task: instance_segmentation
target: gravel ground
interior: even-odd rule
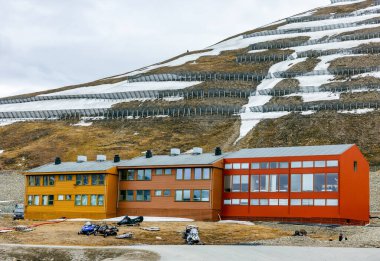
[[[24,177],[20,172],[14,171],[0,171],[0,213],[10,213],[13,211],[15,203],[23,203],[24,197],[24,191],[25,181]],[[1,202],[3,201],[11,201],[9,202]]]

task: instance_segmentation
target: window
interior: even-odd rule
[[[65,175],[59,175],[59,181],[65,181]]]
[[[28,205],[33,205],[33,196],[32,195],[28,195]]]
[[[191,190],[183,190],[183,201],[190,201],[190,193],[191,195],[190,191]]]
[[[34,198],[34,205],[39,205],[40,203],[40,196],[39,195],[35,195]]]
[[[55,176],[53,175],[49,176],[42,176],[43,184],[43,186],[54,186],[55,182]],[[38,176],[38,184],[40,183],[39,178]],[[37,183],[36,179],[35,182],[36,183]],[[39,186],[41,185],[37,185],[35,186]]]
[[[54,195],[43,195],[42,198],[42,205],[45,206],[52,206],[54,203]]]
[[[270,182],[269,189],[270,187],[270,192],[277,192],[278,190],[278,175],[270,175]]]
[[[242,163],[241,165],[241,169],[249,169],[249,163]]]
[[[54,186],[55,182],[55,176],[49,176],[49,186]]]
[[[301,199],[291,199],[291,206],[301,206]]]
[[[318,168],[322,168],[326,167],[326,162],[324,161],[315,161],[315,167]]]
[[[231,205],[231,200],[227,199],[228,200],[224,200],[223,204],[226,205]]]
[[[164,174],[167,175],[171,175],[172,173],[172,169],[165,169],[165,170]]]
[[[167,197],[171,195],[171,191],[169,189],[165,189],[167,190],[164,190],[164,196]]]
[[[328,161],[327,162],[327,167],[338,167],[338,160],[330,160]]]
[[[38,206],[39,204],[39,196],[37,195],[28,195],[28,205],[30,206],[34,206],[32,205]]]
[[[66,181],[72,181],[72,175],[66,175]]]
[[[270,165],[270,169],[277,169],[278,167],[278,162],[271,162]]]
[[[238,175],[233,175],[232,178],[232,192],[239,192],[241,191],[241,187],[240,178],[242,178]]]
[[[121,190],[120,193],[120,200],[123,201],[134,201],[134,191],[132,190]]]
[[[64,195],[58,195],[58,199],[57,197],[58,201],[63,201],[64,199]]]
[[[183,169],[177,169],[176,172],[176,179],[178,180],[182,180],[183,178]]]
[[[338,206],[338,200],[336,199],[327,199],[326,202],[326,206]]]
[[[152,170],[150,169],[138,169],[137,172],[137,180],[140,181],[145,181],[143,180],[147,181],[151,180],[152,172]]]
[[[201,180],[202,178],[202,169],[200,168],[195,168],[194,171],[194,179],[197,180]]]
[[[241,169],[241,167],[240,163],[233,163],[233,169]]]
[[[240,199],[232,199],[232,205],[240,205]]]
[[[286,174],[280,174],[279,177],[279,191],[282,192],[287,192],[288,190],[288,175]]]
[[[313,206],[313,199],[302,199],[302,206]]]
[[[67,201],[71,201],[72,200],[72,196],[70,195],[65,195],[65,200]]]
[[[279,206],[288,206],[288,199],[279,199]]]
[[[315,199],[314,201],[314,205],[317,206],[325,206],[326,204],[326,200],[324,199]]]
[[[194,190],[193,193],[193,201],[201,201],[201,190]]]
[[[252,175],[251,178],[251,192],[259,192],[259,175]]]
[[[151,199],[150,190],[137,190],[136,193],[136,201],[150,201]]]
[[[191,169],[190,168],[186,168],[184,171],[184,180],[191,180]]]
[[[269,167],[269,163],[267,162],[263,162],[261,163],[260,164],[260,169],[268,169]]]
[[[249,190],[249,176],[247,175],[242,175],[241,178],[241,192],[248,192]]]
[[[225,169],[229,170],[232,169],[232,164],[225,164]]]
[[[260,178],[260,192],[268,192],[269,186],[269,175],[261,175]]]
[[[327,191],[332,192],[337,192],[338,190],[338,174],[332,173],[330,173],[325,176],[327,176],[326,181],[327,184],[326,185]]]
[[[252,169],[260,169],[260,164],[258,163],[252,163],[251,166]]]
[[[269,200],[267,199],[260,199],[260,204],[261,206],[265,206],[269,205]]]
[[[224,176],[224,192],[231,192],[232,188],[232,181],[231,183],[232,179],[232,176]]]
[[[313,163],[315,162],[311,161],[303,161],[303,168],[313,168],[314,164]]]
[[[202,202],[206,202],[210,201],[210,194],[209,190],[202,190],[201,193],[202,193],[201,196],[201,200]]]
[[[155,196],[158,197],[162,196],[162,190],[155,190]]]
[[[49,181],[48,176],[42,176],[43,182],[43,186],[48,186],[49,185]]]
[[[163,173],[163,169],[156,169],[155,172],[156,175],[162,175]]]
[[[254,206],[259,206],[259,199],[251,199],[251,205]]]
[[[29,176],[29,186],[35,186],[35,176]]]
[[[285,169],[289,168],[289,163],[287,162],[280,162],[279,165],[280,170],[281,169]]]
[[[357,172],[358,168],[358,162],[356,161],[355,160],[353,166],[354,164],[354,172]]]
[[[278,206],[279,202],[279,200],[277,199],[269,199],[269,205],[272,206]]]
[[[104,185],[105,183],[105,175],[103,174],[99,174],[101,175],[92,175],[91,180],[92,178],[92,183],[90,184],[95,185]]]
[[[89,176],[87,175],[76,175],[76,185],[88,185]]]
[[[144,180],[144,170],[142,169],[138,169],[137,172],[137,180],[141,181]]]
[[[248,205],[248,199],[241,199],[240,201],[240,205]]]
[[[305,192],[312,192],[313,190],[313,174],[305,174],[303,175],[302,176],[302,191]]]
[[[103,206],[104,204],[104,195],[98,195],[98,206]]]
[[[35,186],[41,186],[41,177],[39,176],[35,176]]]
[[[181,190],[176,190],[175,200],[178,201],[182,201],[183,197],[183,191]]]
[[[135,179],[135,170],[127,170],[126,173],[127,171],[127,176],[126,180],[131,181]]]
[[[210,175],[211,171],[210,173],[210,168],[203,168],[203,179],[206,180],[210,179]]]
[[[90,205],[93,206],[103,206],[104,204],[104,195],[91,195]]]
[[[81,195],[75,195],[75,204],[76,206],[80,206],[81,204]]]
[[[325,190],[325,174],[314,174],[314,191],[317,192],[324,192]]]
[[[302,162],[301,161],[297,161],[295,162],[291,162],[291,168],[301,168],[302,166]]]
[[[291,177],[291,192],[301,192],[301,174],[292,174]]]
[[[88,196],[86,195],[82,195],[82,199],[81,202],[82,206],[87,206],[88,204]]]

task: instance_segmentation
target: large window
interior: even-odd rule
[[[151,180],[152,174],[152,170],[150,169],[138,169],[137,174],[137,180],[140,181],[145,181],[143,180],[147,181]]]
[[[197,201],[208,202],[209,200],[209,190],[194,190],[193,193],[193,201]]]
[[[224,191],[227,192],[248,192],[249,190],[249,176],[247,175],[233,175],[231,176],[225,176],[224,179]]]
[[[186,168],[185,170],[184,168],[184,180],[191,180],[191,169],[190,168]]]
[[[76,185],[88,185],[89,181],[89,175],[76,175]]]
[[[38,195],[29,195],[28,198],[28,205],[31,206],[33,205],[38,206],[40,203],[40,196]]]
[[[203,174],[202,178],[205,180],[211,179],[210,178],[211,171],[210,168],[203,168]]]
[[[249,190],[249,176],[247,175],[242,175],[241,178],[241,192],[248,192]]]
[[[334,173],[330,173],[325,176],[327,176],[326,181],[326,185],[327,191],[332,192],[337,192],[338,190],[338,174]]]
[[[317,192],[324,192],[325,190],[325,174],[314,174],[314,191]]]
[[[150,201],[151,199],[151,191],[149,190],[137,190],[136,193],[136,201]]]
[[[278,175],[270,175],[270,184],[269,189],[270,187],[270,192],[278,192]]]
[[[123,201],[134,201],[134,191],[132,190],[121,190],[120,193],[120,200]]]
[[[292,174],[291,177],[291,192],[301,192],[301,174]]]
[[[50,175],[48,176],[29,176],[29,178],[28,182],[29,186],[41,186],[41,182],[43,186],[54,186],[55,184],[55,177],[54,175]]]
[[[282,192],[287,192],[289,187],[288,176],[287,174],[280,174],[279,177],[279,182],[280,180],[279,187],[279,191]]]
[[[91,195],[90,205],[93,206],[103,206],[104,204],[104,195]]]
[[[259,192],[260,190],[260,181],[259,183],[260,176],[258,175],[252,175],[251,178],[251,192]]]
[[[252,175],[251,178],[251,192],[287,192],[288,190],[288,175],[286,174],[275,174],[267,175],[263,174],[265,175]]]
[[[183,169],[177,169],[176,172],[176,179],[179,180],[183,180]]]
[[[97,175],[92,175],[91,177],[92,181],[91,184],[94,185],[104,185],[105,183],[105,176],[104,174],[101,174]]]
[[[260,192],[268,192],[269,190],[269,175],[260,175]]]
[[[232,176],[224,176],[224,192],[231,192],[232,190]]]
[[[28,182],[29,186],[41,186],[41,177],[39,176],[29,176],[28,178]]]
[[[233,175],[232,178],[232,192],[240,192],[241,190],[241,176],[239,175]]]
[[[88,204],[88,195],[75,195],[75,205],[78,206],[87,206]]]
[[[302,177],[302,191],[305,192],[312,192],[313,190],[313,174],[303,174]]]
[[[190,196],[190,190],[176,190],[176,195],[175,200],[178,201],[190,201],[191,197]]]
[[[42,205],[45,206],[52,206],[54,203],[54,195],[43,195],[42,198]]]

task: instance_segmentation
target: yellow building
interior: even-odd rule
[[[97,219],[115,217],[117,208],[117,199],[118,173],[114,161],[105,161],[105,156],[99,155],[97,161],[87,162],[87,158],[83,156],[79,156],[77,162],[63,162],[58,158],[52,163],[36,168],[24,173],[26,181],[25,202],[25,219],[49,219],[65,217],[70,218],[79,218],[84,217]],[[119,157],[115,157],[116,162]]]

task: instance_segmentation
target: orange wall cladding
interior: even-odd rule
[[[369,220],[369,165],[357,147],[353,146],[340,155],[332,156],[309,156],[254,158],[225,158],[224,182],[222,216],[228,218],[274,220],[330,223],[353,224],[367,224]]]

